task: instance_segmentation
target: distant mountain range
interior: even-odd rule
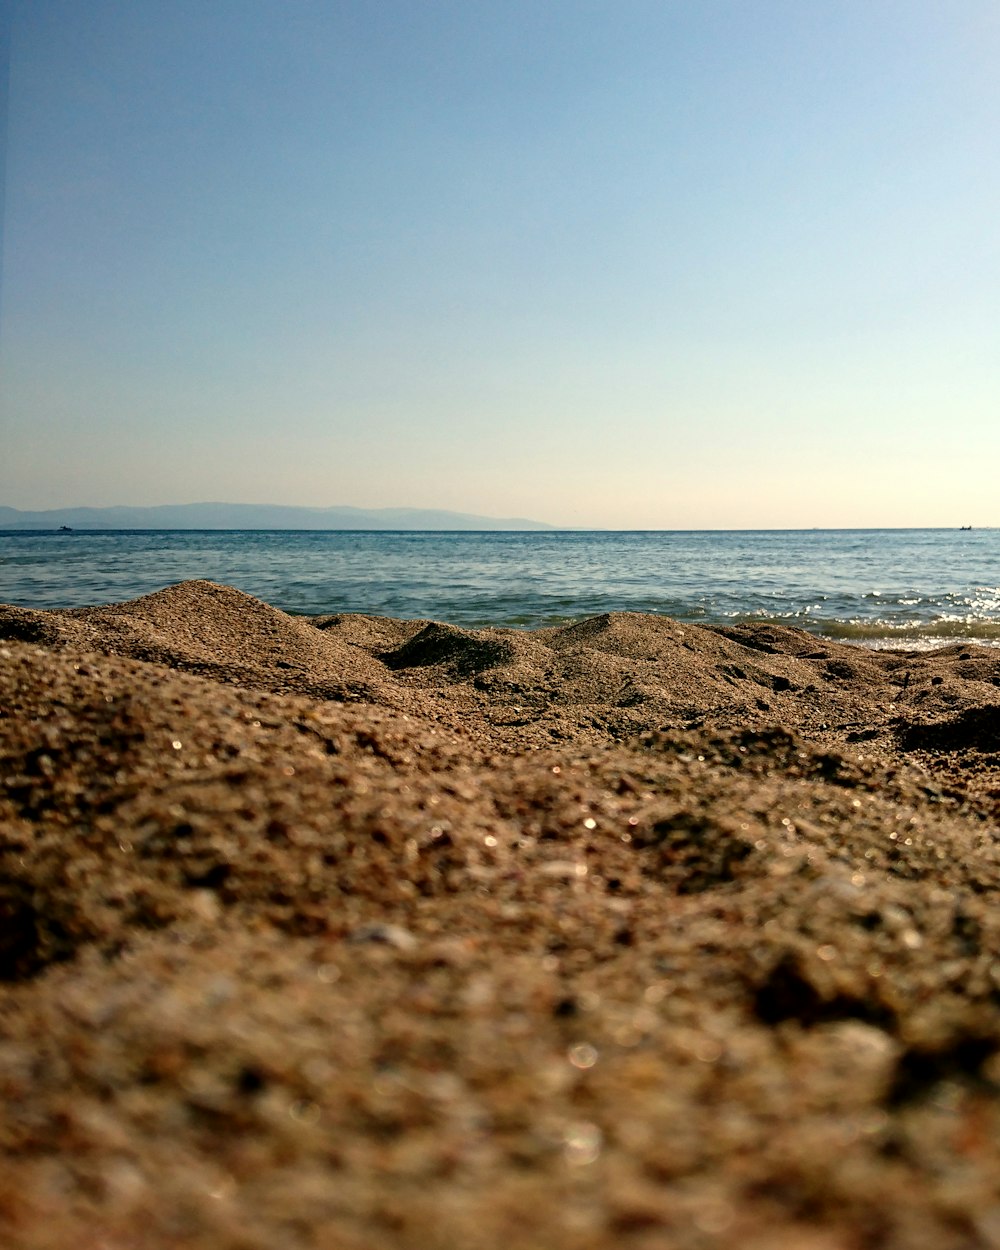
[[[85,530],[108,529],[181,529],[380,530],[551,530],[559,527],[524,518],[496,518],[449,511],[406,508],[363,509],[348,507],[309,508],[289,506],[216,503],[197,503],[146,507],[82,507],[35,511],[26,511],[0,506],[0,529],[14,530],[71,528]]]

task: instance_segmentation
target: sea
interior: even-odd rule
[[[0,531],[0,602],[31,608],[67,608],[123,602],[187,579],[207,579],[233,586],[292,614],[358,613],[443,621],[466,626],[496,625],[529,628],[569,622],[612,611],[652,612],[695,624],[770,622],[802,628],[820,636],[875,648],[927,649],[963,641],[1000,647],[1000,529],[887,529],[883,530],[418,532],[414,531],[165,530],[149,531]]]

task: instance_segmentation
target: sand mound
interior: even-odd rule
[[[1000,852],[996,690],[1000,657],[968,648],[923,655],[865,653],[773,627],[710,630],[624,613],[530,634],[344,615],[307,622],[211,583],[189,583],[131,603],[73,613],[0,612],[0,1149],[0,1244],[22,1250],[88,1245],[196,1250],[510,1248],[515,1250],[889,1247],[956,1250],[992,1244],[1000,1152]]]
[[[510,664],[516,659],[516,649],[513,638],[498,631],[479,631],[475,633],[444,624],[430,623],[401,646],[382,655],[383,662],[392,670],[431,667],[439,668],[449,675],[459,678],[464,678],[477,675],[488,669]]]
[[[974,751],[994,754],[1000,751],[1000,707],[992,703],[963,709],[955,715],[938,721],[902,725],[899,734],[901,747],[908,750],[923,750],[937,752],[951,752]]]
[[[189,581],[132,601],[105,607],[62,611],[32,612],[8,608],[0,609],[0,637],[21,638],[30,630],[49,645],[67,645],[151,662],[233,683],[278,692],[295,690],[330,699],[360,697],[373,702],[391,702],[387,689],[379,688],[385,670],[362,649],[314,628],[307,620],[288,615],[240,591],[205,581]]]
[[[349,645],[363,648],[373,654],[387,652],[399,647],[421,630],[428,623],[423,621],[403,621],[392,618],[345,613],[307,618],[312,625],[320,630],[327,631]]]
[[[625,742],[637,734],[661,728],[780,722],[816,739],[828,734],[894,742],[902,732],[914,748],[924,723],[947,724],[965,707],[992,702],[1000,679],[1000,657],[986,649],[952,647],[935,653],[877,653],[820,640],[802,631],[771,626],[697,627],[646,614],[610,613],[561,628],[533,631],[501,629],[470,630],[433,622],[409,622],[347,614],[316,618],[292,617],[232,588],[195,580],[127,603],[85,610],[37,612],[0,606],[0,638],[79,648],[148,661],[256,690],[369,703],[433,717],[457,731],[475,714],[494,746],[542,746],[568,741]]]

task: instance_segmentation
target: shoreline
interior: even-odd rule
[[[177,533],[92,537],[82,534],[34,538],[16,553],[8,543],[5,599],[29,608],[84,608],[158,592],[168,582],[199,575],[227,581],[287,612],[312,615],[341,611],[409,619],[429,617],[465,628],[556,628],[613,610],[647,613],[696,625],[778,624],[836,640],[860,641],[875,649],[923,649],[957,642],[995,645],[1000,639],[1000,601],[995,581],[998,553],[995,532],[970,535],[943,531],[901,531],[896,537],[826,533],[774,534],[591,534],[423,533]]]
[[[1000,846],[1000,653],[960,643],[929,652],[875,651],[772,625],[701,627],[625,611],[529,633],[346,614],[304,619],[212,582],[187,582],[131,603],[59,612],[0,607],[0,915],[0,1091],[3,1097],[0,1241],[25,1250],[101,1241],[116,1247],[444,1250],[453,1246],[606,1250],[720,1246],[829,1250],[875,1244],[914,1250],[993,1245],[1000,1146]]]

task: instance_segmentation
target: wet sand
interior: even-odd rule
[[[524,632],[355,616],[295,619],[228,587],[192,581],[127,604],[57,613],[0,607],[0,1245],[17,1250],[275,1250],[575,1249],[942,1250],[1000,1246],[1000,652],[972,647],[917,653],[863,651],[780,627],[698,628],[643,614],[610,614],[563,628]]]

